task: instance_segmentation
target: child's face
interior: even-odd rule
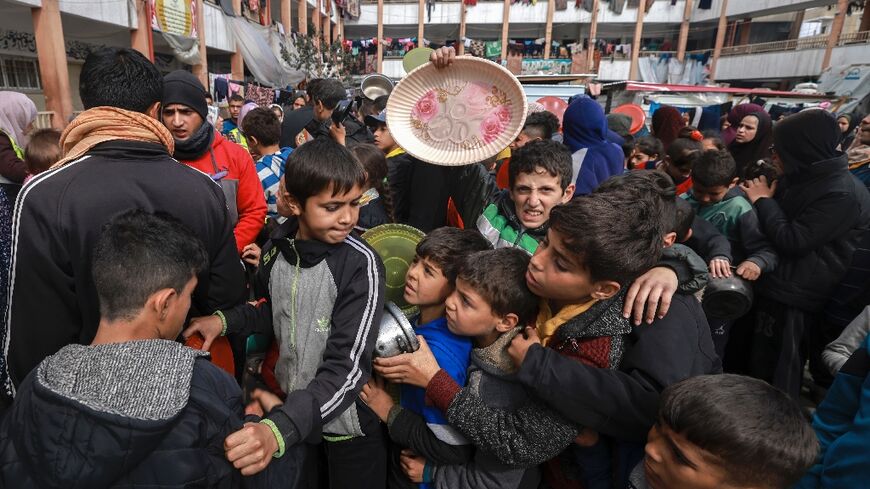
[[[688,489],[734,489],[735,487],[727,482],[727,473],[716,461],[716,456],[692,443],[680,434],[661,424],[656,424],[650,431],[645,449],[644,468],[645,476],[648,486],[653,489],[669,489],[673,488]]]
[[[695,199],[703,206],[715,204],[722,201],[729,190],[734,187],[736,183],[736,180],[729,185],[721,185],[709,187],[703,186],[697,182],[693,182],[692,193]]]
[[[550,212],[554,206],[565,203],[573,197],[574,185],[570,185],[563,191],[560,184],[560,177],[550,175],[544,168],[536,167],[534,173],[519,173],[509,194],[515,205],[515,212],[520,222],[525,228],[532,229],[540,227],[548,221]]]
[[[380,124],[373,130],[374,140],[374,144],[386,154],[397,146],[386,124]]]
[[[527,284],[532,293],[551,302],[558,307],[570,304],[586,302],[594,295],[602,299],[612,295],[619,290],[618,284],[612,293],[601,295],[603,282],[594,282],[587,267],[572,253],[565,248],[562,236],[553,229],[549,229],[546,238],[541,241],[535,253],[531,259],[526,275]]]
[[[403,297],[409,304],[423,307],[443,304],[448,296],[452,291],[452,287],[439,266],[429,259],[415,255],[406,275],[406,283]]]
[[[503,318],[493,313],[489,303],[472,287],[465,281],[457,278],[455,291],[446,299],[446,312],[447,324],[450,331],[457,335],[462,336],[474,337],[478,346],[483,347],[487,346],[497,339],[503,332],[511,329],[510,321]]]
[[[656,160],[658,155],[650,155],[635,149],[633,153],[630,158],[630,163],[632,168],[638,169],[642,169],[645,164],[651,160]]]
[[[666,157],[662,164],[662,168],[672,179],[676,185],[678,185],[688,179],[691,175],[691,166],[680,166],[671,161],[670,157]]]
[[[284,188],[284,179],[282,178],[278,195],[278,209],[280,214],[285,215],[282,211],[289,211],[290,215],[298,216],[299,223],[299,230],[296,237],[300,239],[321,241],[330,244],[336,244],[342,242],[350,234],[357,222],[359,215],[359,202],[363,192],[362,186],[356,185],[348,192],[333,195],[332,185],[318,193],[309,197],[303,206]]]
[[[517,149],[521,148],[531,141],[536,140],[542,139],[537,137],[532,137],[524,131],[521,131],[517,137],[510,145],[510,149],[513,151]]]

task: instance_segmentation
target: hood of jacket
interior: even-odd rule
[[[298,257],[299,266],[303,268],[309,268],[319,263],[342,246],[342,243],[331,244],[316,240],[303,240],[294,238],[299,229],[298,218],[290,217],[270,234],[270,240],[275,249],[282,254],[288,263],[295,265]]]
[[[788,117],[776,124],[773,133],[775,150],[782,162],[787,179],[807,180],[819,175],[847,168],[846,160],[842,153],[837,149],[841,133],[834,116],[824,110],[809,109]]]
[[[144,340],[123,343],[92,346],[70,345],[44,360],[26,382],[32,384],[30,389],[21,389],[10,414],[18,427],[12,436],[20,457],[31,464],[33,477],[40,483],[40,487],[66,489],[73,487],[106,487],[138,466],[159,444],[170,431],[188,403],[195,359],[208,354],[168,340]]]
[[[563,117],[563,140],[573,153],[584,148],[593,147],[607,143],[608,127],[604,112],[600,105],[594,100],[585,97],[575,100],[566,110]]]
[[[500,214],[506,217],[513,227],[514,227],[522,234],[527,234],[539,240],[546,236],[548,228],[548,221],[536,228],[525,228],[519,219],[516,213],[516,205],[511,198],[509,190],[505,190],[496,195],[495,202]]]

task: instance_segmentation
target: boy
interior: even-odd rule
[[[245,103],[245,98],[238,94],[233,94],[228,101],[228,109],[230,117],[224,120],[220,131],[221,135],[230,141],[239,144],[248,150],[247,141],[242,131],[238,126],[238,120],[241,110]]]
[[[26,377],[0,428],[0,487],[190,487],[232,487],[260,485],[275,468],[253,479],[243,478],[222,455],[224,437],[243,425],[242,393],[233,379],[209,361],[205,352],[190,349],[174,341],[182,330],[197,280],[196,275],[207,266],[207,254],[201,241],[176,219],[133,209],[116,216],[104,227],[94,247],[92,272],[102,317],[91,345],[69,345],[44,360]],[[299,468],[291,468],[271,483],[295,479]],[[286,463],[295,464],[289,456]]]
[[[693,296],[674,294],[667,316],[659,317],[648,326],[632,327],[621,322],[622,286],[651,267],[660,253],[666,232],[674,228],[674,187],[668,178],[656,171],[636,171],[612,179],[592,196],[555,208],[551,214],[548,236],[531,260],[526,277],[530,289],[543,299],[537,327],[526,329],[528,337],[515,336],[508,351],[519,370],[518,379],[536,395],[569,420],[616,441],[616,477],[621,482],[640,457],[640,444],[653,422],[660,390],[689,376],[720,371],[718,359],[713,351],[709,328],[699,303]],[[651,295],[649,301],[656,305],[659,296]],[[546,349],[541,344],[539,335],[545,339]]]
[[[439,488],[497,488],[536,487],[539,481],[537,465],[555,456],[573,441],[578,431],[576,427],[531,398],[514,377],[515,370],[505,351],[510,341],[536,314],[538,300],[529,290],[523,277],[529,261],[528,255],[519,250],[506,248],[475,253],[464,259],[457,277],[455,290],[447,300],[447,324],[451,332],[472,339],[475,346],[468,372],[468,387],[463,388],[431,353],[425,340],[417,352],[386,359],[376,359],[376,367],[386,378],[425,387],[427,397],[443,412],[453,424],[474,441],[477,448],[474,458],[451,465],[441,464],[434,460],[425,438],[418,436],[422,419],[395,405],[379,384],[371,381],[363,390],[363,398],[388,425],[392,439],[412,448],[415,454],[405,453],[401,457],[407,476],[432,483]],[[421,370],[414,365],[425,365]]]
[[[561,124],[559,120],[555,115],[548,111],[544,110],[538,112],[534,112],[528,115],[524,123],[522,130],[515,140],[510,145],[511,150],[514,151],[533,141],[547,140],[551,140],[554,134],[557,133]]]
[[[660,162],[660,158],[664,155],[664,147],[662,143],[659,139],[652,136],[642,136],[636,140],[634,150],[630,159],[630,169],[637,170],[646,169],[648,170],[655,169]]]
[[[367,178],[364,169],[347,149],[328,138],[317,138],[292,152],[278,193],[277,212],[288,219],[272,235],[262,252],[255,289],[262,299],[254,305],[247,304],[193,321],[185,336],[199,331],[206,338],[205,349],[217,335],[237,332],[245,336],[253,332],[274,335],[279,350],[274,372],[286,398],[282,407],[270,411],[260,423],[250,424],[227,439],[227,456],[245,474],[256,473],[298,443],[316,444],[322,440],[327,457],[331,487],[384,487],[386,472],[386,456],[378,420],[364,405],[353,402],[369,377],[372,354],[383,306],[384,268],[376,253],[351,232],[358,218],[359,202]],[[316,465],[318,446],[309,445],[306,461]],[[316,468],[304,471],[307,478],[316,478]]]
[[[449,328],[445,312],[445,301],[454,291],[456,276],[463,258],[471,253],[491,249],[488,243],[477,231],[443,227],[432,231],[418,244],[415,257],[407,272],[404,297],[407,302],[419,308],[419,314],[413,321],[416,333],[427,341],[437,360],[460,386],[465,384],[471,346],[471,339],[454,334]],[[441,413],[426,402],[424,389],[403,384],[400,391],[401,406],[418,415],[422,416],[434,438],[431,442],[434,451],[432,457],[440,463],[460,463],[469,456],[470,447],[464,437],[450,425]],[[391,487],[402,487],[402,476],[397,452],[391,459]]]
[[[25,184],[34,176],[48,170],[53,165],[61,159],[62,155],[62,149],[60,145],[61,132],[54,129],[41,129],[33,132],[30,136],[30,139],[26,147],[24,159],[29,175],[25,180]]]
[[[388,183],[393,201],[394,216],[397,222],[409,225],[427,232],[447,224],[448,200],[450,196],[449,181],[452,169],[421,161],[406,153],[393,138],[386,122],[386,108],[376,116],[366,116],[365,121],[374,135],[374,144],[383,151],[387,158],[388,170]]]
[[[250,111],[242,121],[244,133],[247,139],[250,152],[256,159],[256,170],[264,191],[267,207],[267,217],[278,218],[277,203],[277,196],[280,180],[283,175],[286,161],[292,151],[290,147],[282,148],[278,145],[280,134],[280,123],[277,117],[269,108],[257,108]]]
[[[818,443],[799,406],[782,392],[759,380],[736,375],[724,374],[697,376],[668,387],[663,391],[656,424],[650,431],[645,450],[645,461],[632,472],[629,489],[664,488],[701,489],[727,488],[732,489],[790,489],[813,463],[818,451]],[[824,487],[859,487],[851,484],[834,485]]]
[[[532,255],[537,248],[538,242],[547,234],[547,225],[551,210],[556,206],[570,201],[574,192],[574,183],[572,179],[572,160],[570,150],[562,144],[551,140],[531,141],[513,153],[509,170],[509,189],[497,193],[477,221],[477,228],[495,248],[517,247]]]
[[[774,269],[778,260],[776,253],[761,230],[757,215],[752,206],[737,186],[738,180],[735,159],[726,151],[712,151],[704,151],[694,165],[692,190],[685,197],[700,217],[714,225],[730,241],[732,254],[735,261],[739,262],[735,273],[746,280],[755,281],[764,273]],[[714,257],[710,262],[709,267],[713,277],[731,277],[730,260],[724,257]]]

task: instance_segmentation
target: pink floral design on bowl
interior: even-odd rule
[[[428,122],[439,113],[440,105],[437,97],[436,90],[431,90],[417,101],[412,111],[412,116],[424,123]]]

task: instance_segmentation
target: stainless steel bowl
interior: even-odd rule
[[[391,302],[387,302],[385,308],[383,316],[381,320],[379,332],[376,342],[374,356],[385,358],[395,356],[404,353],[411,353],[419,349],[420,345],[412,326],[399,307]]]
[[[364,97],[373,100],[381,96],[390,94],[394,86],[390,78],[380,74],[372,74],[363,79],[360,86],[360,91]]]
[[[711,318],[730,320],[737,319],[749,312],[753,302],[753,291],[752,284],[734,273],[729,278],[711,278],[703,294],[702,305],[705,312]]]

